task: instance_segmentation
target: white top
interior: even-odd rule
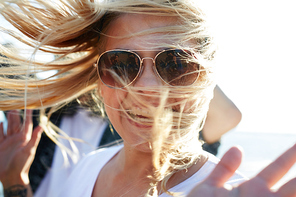
[[[103,167],[122,147],[122,145],[109,148],[97,150],[88,155],[79,162],[75,168],[64,186],[63,190],[58,197],[91,197],[92,193],[96,180],[100,172]],[[168,190],[174,192],[181,192],[186,195],[200,182],[206,178],[212,171],[216,165],[219,161],[219,159],[209,153],[209,158],[207,162],[200,168],[200,170],[184,181]],[[234,176],[230,178],[227,184],[231,184],[231,185],[243,182],[248,179],[237,172]],[[162,197],[170,197],[165,192],[159,196]]]
[[[74,142],[76,146],[79,151],[79,154],[75,161],[69,159],[70,165],[65,167],[64,163],[64,159],[61,152],[60,147],[56,146],[55,150],[52,164],[51,169],[48,170],[45,176],[34,195],[34,197],[56,197],[62,188],[63,185],[72,171],[75,165],[79,160],[83,156],[92,151],[97,147],[103,135],[105,129],[108,123],[102,119],[97,117],[90,117],[86,111],[81,109],[75,115],[71,117],[65,116],[62,119],[60,127],[62,131],[63,131],[72,137],[84,140],[84,141],[88,143]],[[67,147],[71,149],[71,146],[68,140],[60,139],[59,141]]]

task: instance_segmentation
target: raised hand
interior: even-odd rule
[[[296,144],[295,144],[277,159],[269,165],[256,176],[253,178],[235,187],[231,187],[230,185],[225,185],[225,182],[233,175],[235,171],[239,166],[241,161],[242,155],[240,150],[236,148],[232,148],[224,155],[219,163],[213,171],[208,178],[194,188],[188,196],[189,197],[203,196],[214,197],[282,197],[296,197],[296,178],[292,179],[281,187],[276,191],[271,190],[271,187],[281,179],[288,171],[293,165],[296,161]]]
[[[22,124],[18,111],[14,110],[9,112],[7,118],[8,122],[7,133],[8,134],[4,135],[3,127],[3,123],[0,123],[0,179],[5,189],[10,188],[16,186],[24,186],[29,185],[28,173],[31,165],[34,159],[35,154],[37,146],[39,142],[42,131],[40,126],[36,127],[32,133],[33,126],[32,121],[32,110],[26,110],[26,118],[24,118],[24,124]]]

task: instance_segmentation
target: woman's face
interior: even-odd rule
[[[163,49],[151,51],[151,47],[147,46],[147,43],[152,43],[160,39],[161,34],[155,34],[127,37],[130,35],[145,30],[153,28],[166,26],[169,24],[175,23],[175,18],[142,15],[130,14],[126,14],[121,16],[112,22],[111,23],[106,33],[106,50],[119,49],[123,49],[135,51],[139,54],[141,58],[146,57],[154,58],[157,53]],[[147,116],[147,112],[144,107],[132,98],[131,94],[124,90],[118,89],[113,89],[106,86],[100,81],[101,93],[104,100],[106,112],[113,126],[123,139],[125,144],[129,144],[132,146],[142,147],[141,150],[149,151],[148,144],[143,137],[149,135],[153,127],[138,123],[131,119],[126,113],[121,110],[122,108],[135,118],[144,118]],[[157,76],[153,70],[153,62],[150,58],[143,61],[143,69],[141,74],[133,84],[132,82],[132,86],[141,88],[142,87],[153,87],[163,85],[162,80]],[[153,96],[155,93],[144,90],[140,90],[137,92],[152,95],[150,96],[142,96],[141,100],[153,106],[157,106],[159,102],[157,98]]]

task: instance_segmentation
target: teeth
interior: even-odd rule
[[[127,112],[132,118],[138,119],[142,119],[149,118],[150,114],[149,112],[140,108],[134,108],[130,110]]]
[[[144,116],[149,116],[150,115],[149,111],[144,110],[140,108],[134,108],[130,110],[130,113],[137,115]]]

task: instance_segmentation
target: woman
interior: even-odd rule
[[[212,38],[208,32],[204,16],[194,1],[134,1],[130,0],[106,1],[74,1],[61,2],[38,1],[36,7],[26,2],[1,3],[1,13],[24,34],[33,40],[23,40],[37,45],[37,49],[67,57],[45,64],[34,61],[28,63],[18,56],[13,56],[11,51],[3,51],[18,70],[32,73],[36,70],[59,70],[55,77],[39,81],[28,78],[25,83],[19,83],[13,79],[4,79],[8,82],[1,89],[1,110],[19,108],[38,108],[62,104],[92,89],[104,103],[105,110],[112,124],[123,140],[123,145],[97,151],[84,158],[78,165],[68,180],[61,196],[161,196],[187,194],[196,186],[198,192],[204,186],[210,187],[208,182],[199,185],[216,166],[217,160],[204,152],[198,139],[198,133],[202,128],[215,85],[213,78],[212,62],[215,51]],[[20,154],[10,154],[5,161],[14,160],[18,157],[24,158],[23,167],[17,164],[16,170],[5,164],[0,178],[9,196],[10,188],[31,195],[26,174],[31,161]],[[13,112],[9,117],[11,124],[6,137],[2,133],[1,146],[13,138],[18,141],[15,136],[26,134],[31,137],[30,118],[25,119],[26,126],[23,130],[19,129],[20,121]],[[178,70],[164,69],[163,65],[169,54],[173,54],[178,65]],[[35,149],[41,130],[39,126],[33,133],[27,149]],[[231,171],[234,175],[226,184],[238,184],[246,180],[242,175]],[[133,69],[128,69],[127,61],[130,54],[136,55],[137,61]],[[222,185],[213,185],[214,188],[222,186],[226,182],[225,175],[214,179]],[[225,188],[223,194],[228,192],[238,196],[237,189]],[[115,67],[111,61],[112,56],[119,56]],[[18,183],[21,188],[12,188],[12,183]],[[246,187],[243,185],[238,187],[240,191]],[[262,195],[271,192],[268,188]],[[9,72],[3,68],[0,73]],[[24,94],[26,103],[22,101]],[[234,163],[230,169],[236,168]],[[28,153],[28,157],[34,155]],[[23,72],[27,76],[32,76]]]

